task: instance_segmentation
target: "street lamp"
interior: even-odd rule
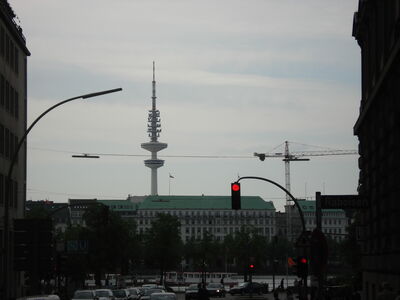
[[[3,264],[4,276],[3,285],[2,289],[4,297],[1,298],[7,300],[9,299],[8,290],[8,281],[9,273],[8,266],[10,250],[9,248],[10,246],[9,221],[9,209],[11,185],[12,183],[11,179],[13,170],[20,150],[22,146],[25,141],[27,136],[31,130],[41,118],[51,111],[57,107],[69,102],[79,99],[86,99],[120,91],[122,91],[122,87],[114,89],[91,93],[82,95],[67,99],[56,104],[49,108],[36,118],[25,132],[21,138],[15,150],[9,167],[5,189],[4,212],[4,231],[3,256]]]

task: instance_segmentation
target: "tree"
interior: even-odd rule
[[[247,280],[248,270],[248,265],[251,263],[257,266],[256,270],[261,270],[265,267],[264,265],[267,255],[266,248],[267,250],[267,242],[266,238],[259,234],[256,228],[248,227],[242,227],[235,235],[233,240],[234,242],[234,250],[233,254],[235,257],[238,268],[242,271],[245,277],[245,281]]]
[[[180,264],[183,254],[183,244],[180,237],[180,223],[177,217],[166,214],[158,214],[156,220],[152,222],[152,226],[146,234],[144,244],[146,265],[160,269],[161,283],[165,282],[163,281],[164,272],[168,269],[174,269]]]
[[[84,215],[84,219],[86,223],[88,231],[89,247],[89,253],[88,257],[90,266],[95,275],[96,284],[99,284],[101,279],[105,273],[115,273],[128,272],[127,267],[135,252],[130,252],[137,242],[135,233],[133,233],[136,229],[135,223],[132,222],[128,223],[122,219],[119,215],[109,210],[108,206],[100,205],[88,207]]]

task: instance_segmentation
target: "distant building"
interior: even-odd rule
[[[362,261],[363,299],[376,299],[382,283],[385,282],[397,291],[400,285],[399,267],[400,248],[399,221],[400,204],[399,197],[400,146],[400,88],[399,68],[400,64],[400,4],[399,0],[373,1],[359,0],[358,10],[354,15],[353,34],[361,49],[361,64],[362,80],[360,113],[354,127],[354,134],[359,138],[359,196],[367,201],[367,208],[359,211],[360,220],[358,226],[359,239],[362,249]]]
[[[322,209],[322,222],[321,227],[323,233],[328,237],[338,242],[342,241],[346,237],[347,233],[347,227],[349,224],[349,219],[346,215],[345,211],[341,209]],[[316,227],[316,202],[308,200],[302,200],[298,199],[299,206],[300,206],[304,216],[305,226],[307,231],[313,231]],[[291,229],[292,235],[288,240],[295,240],[300,235],[302,230],[302,226],[300,216],[297,207],[293,205],[285,206],[286,213],[290,208],[290,214],[292,217],[292,231]]]
[[[3,255],[6,251],[3,248],[6,243],[4,239],[8,236],[4,233],[5,217],[5,190],[7,183],[6,179],[11,162],[19,141],[23,135],[27,127],[27,57],[30,53],[26,46],[25,38],[23,36],[21,27],[16,24],[16,15],[7,0],[0,0],[0,237],[1,241],[0,272],[0,285],[3,285],[7,276],[9,295],[11,297],[16,297],[21,295],[21,291],[17,290],[17,284],[20,280],[21,273],[17,272],[13,272],[13,260],[9,256],[7,270],[5,270]],[[22,147],[19,153],[17,162],[14,168],[10,188],[10,196],[8,199],[8,220],[9,228],[12,232],[13,219],[23,217],[25,209],[26,189],[26,142]],[[1,292],[5,290],[0,286],[0,298],[7,298]],[[8,245],[12,246],[12,240],[8,240]]]
[[[138,203],[137,203],[132,202],[129,197],[127,200],[97,200],[97,202],[107,206],[114,212],[116,213],[124,219],[134,219],[137,214],[137,211]]]
[[[275,208],[272,202],[266,202],[261,197],[255,196],[242,196],[242,210],[231,210],[231,196],[149,196],[139,205],[136,217],[135,217],[139,232],[143,233],[151,227],[151,222],[156,219],[157,213],[166,213],[177,217],[181,224],[181,237],[184,243],[191,239],[200,239],[204,236],[205,232],[212,234],[216,240],[222,241],[226,235],[239,231],[242,226],[255,228],[258,232],[269,240],[276,234],[275,219]]]
[[[86,226],[83,216],[87,208],[92,205],[96,205],[97,203],[97,199],[69,199],[68,201],[70,216],[70,222],[71,226]]]

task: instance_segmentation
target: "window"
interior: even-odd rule
[[[3,155],[5,154],[5,129],[3,125],[1,123],[0,126],[0,154]]]
[[[5,193],[4,191],[5,185],[5,176],[2,175],[4,174],[0,174],[0,205],[3,205],[4,201],[4,197]]]
[[[4,108],[5,102],[5,79],[1,74],[0,83],[0,102],[1,106],[3,106]]]

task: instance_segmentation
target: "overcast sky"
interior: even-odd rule
[[[151,107],[152,61],[156,62],[157,106],[161,113],[162,132],[159,141],[168,143],[168,147],[158,155],[174,155],[247,156],[249,158],[165,158],[165,166],[158,169],[159,195],[229,195],[231,182],[239,176],[261,176],[285,185],[285,168],[281,158],[267,158],[263,163],[252,156],[254,152],[284,152],[283,143],[288,139],[292,151],[339,149],[357,149],[357,139],[353,134],[353,126],[357,120],[360,97],[360,50],[351,34],[353,13],[357,10],[358,0],[323,1],[319,0],[292,1],[284,0],[219,1],[165,0],[154,1],[110,0],[8,0],[20,21],[31,55],[28,59],[28,124],[48,107],[62,100],[86,93],[121,87],[124,91],[84,101],[79,100],[60,107],[50,113],[35,126],[28,138],[27,200],[47,199],[64,203],[71,198],[125,199],[128,195],[146,195],[150,193],[150,169],[145,167],[141,156],[103,156],[99,159],[74,159],[72,153],[103,153],[148,155],[139,145],[147,141],[147,112]],[[327,194],[356,194],[358,178],[357,155],[312,157],[309,162],[291,162],[291,191],[296,198],[314,197],[317,190]],[[282,210],[286,196],[275,187],[262,181],[242,181],[242,195],[259,195],[267,201],[273,201],[277,210]]]

